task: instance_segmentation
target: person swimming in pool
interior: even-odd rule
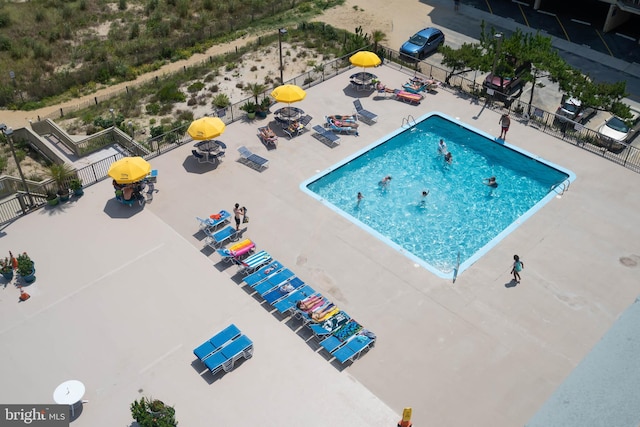
[[[448,151],[447,146],[444,140],[442,139],[441,138],[438,144],[438,152],[441,154],[446,154]]]
[[[495,176],[491,176],[491,177],[483,179],[483,183],[488,186],[495,188],[499,185],[498,184]]]
[[[452,154],[449,152],[447,152],[444,157],[444,160],[449,164],[451,164],[453,159],[452,158]]]
[[[392,179],[393,178],[389,175],[386,175],[379,183],[379,185],[384,188],[387,188],[390,183]]]
[[[426,202],[426,198],[429,194],[429,190],[424,190],[423,192],[422,190],[421,197],[420,206],[425,206]]]

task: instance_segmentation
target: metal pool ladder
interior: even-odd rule
[[[405,127],[405,123],[407,127],[415,126],[416,124],[415,118],[411,115],[406,116],[408,117],[403,118],[401,127]]]
[[[570,181],[562,181],[564,182],[557,183],[551,186],[550,191],[554,191],[556,188],[560,188],[560,193],[558,194],[562,195],[567,191],[569,190],[570,185]]]

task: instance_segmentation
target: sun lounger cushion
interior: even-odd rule
[[[336,331],[350,320],[350,316],[344,311],[341,311],[321,323],[309,323],[308,325],[313,334],[318,337],[327,335],[332,333]]]
[[[238,265],[240,270],[243,274],[249,274],[254,272],[264,265],[270,262],[272,258],[270,254],[263,250],[257,253],[252,255],[245,259],[241,261],[236,259],[235,261]]]
[[[236,231],[234,227],[230,225],[223,229],[219,231],[212,234],[209,234],[205,240],[206,244],[214,248],[222,245],[226,241],[232,238],[236,233]]]
[[[364,335],[358,334],[347,341],[345,345],[336,350],[333,354],[339,362],[343,364],[352,359],[357,359],[362,352],[373,344],[374,341],[368,337]]]
[[[271,305],[280,313],[286,313],[294,308],[297,301],[301,300],[315,293],[315,290],[308,285],[304,285],[296,290],[285,297],[279,300]]]
[[[413,93],[402,90],[396,90],[395,93],[396,99],[413,104],[418,104],[423,98],[422,94]]]
[[[200,229],[208,232],[227,222],[231,216],[229,212],[225,210],[221,210],[218,214],[212,214],[210,217],[205,219],[197,217],[196,218],[200,224]]]
[[[304,286],[304,282],[299,279],[297,280],[293,280],[287,281],[277,286],[269,292],[263,295],[264,300],[271,305],[275,302],[285,297],[300,287]]]
[[[297,286],[298,282],[303,283],[301,279],[297,278],[294,273],[289,271],[286,275],[280,275],[274,280],[270,280],[264,281],[254,287],[255,291],[260,295],[264,295],[268,293],[279,286],[285,284],[285,282],[294,282]]]
[[[269,277],[275,274],[280,271],[284,268],[279,261],[272,261],[272,262],[262,267],[255,272],[245,277],[243,280],[246,284],[252,287],[265,280]]]

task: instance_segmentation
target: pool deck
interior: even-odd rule
[[[300,182],[400,127],[403,118],[437,110],[497,136],[499,114],[445,90],[427,96],[419,107],[349,89],[348,72],[308,90],[307,98],[297,105],[315,118],[311,125],[323,123],[324,115],[351,113],[354,96],[361,97],[364,107],[380,115],[377,125],[360,125],[360,137],[343,135],[341,144],[332,150],[312,137],[311,131],[289,141],[281,135],[277,150],[267,151],[256,136],[256,129],[271,120],[233,123],[221,138],[229,147],[225,160],[216,168],[194,162],[189,143],[150,162],[160,172],[154,200],[141,210],[116,203],[108,180],[87,188],[82,199],[51,209],[42,209],[3,228],[1,238],[3,252],[27,251],[36,262],[37,281],[26,289],[33,298],[21,304],[13,284],[0,288],[1,403],[52,403],[53,390],[64,380],[78,379],[86,385],[85,403],[73,426],[130,425],[129,403],[143,394],[175,406],[177,419],[182,426],[221,425],[395,426],[404,407],[413,407],[413,423],[418,426],[461,426],[514,427],[527,422],[639,294],[640,228],[635,224],[640,205],[640,175],[513,120],[507,141],[574,172],[577,178],[566,193],[552,201],[458,277],[456,282],[440,279],[299,190]],[[296,322],[273,315],[238,284],[237,271],[206,250],[195,217],[232,209],[234,202],[247,206],[251,220],[242,233],[379,336],[375,347],[346,369],[326,359]],[[191,350],[232,321],[255,342],[254,356],[222,377],[202,376]],[[268,169],[259,173],[236,161],[240,144],[271,161]],[[385,66],[374,71],[389,87],[400,87],[408,76]],[[523,282],[512,288],[509,273],[515,252],[524,260]]]

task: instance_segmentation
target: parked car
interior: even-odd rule
[[[443,44],[445,40],[445,37],[441,30],[431,27],[423,29],[415,34],[401,46],[400,53],[403,55],[418,59],[421,59],[425,57],[429,54],[437,50],[439,46]]]
[[[613,116],[609,119],[599,128],[598,133],[602,136],[615,142],[624,142],[630,134],[630,127],[621,119],[615,116]]]
[[[527,62],[522,64],[515,68],[513,76],[501,76],[491,73],[487,75],[483,83],[483,86],[488,89],[492,89],[506,95],[511,95],[522,86],[522,76],[531,69],[531,64]]]
[[[583,124],[596,113],[595,109],[588,107],[583,108],[582,103],[579,99],[571,97],[566,99],[562,105],[557,108],[556,117],[561,123],[567,121],[567,119]]]

